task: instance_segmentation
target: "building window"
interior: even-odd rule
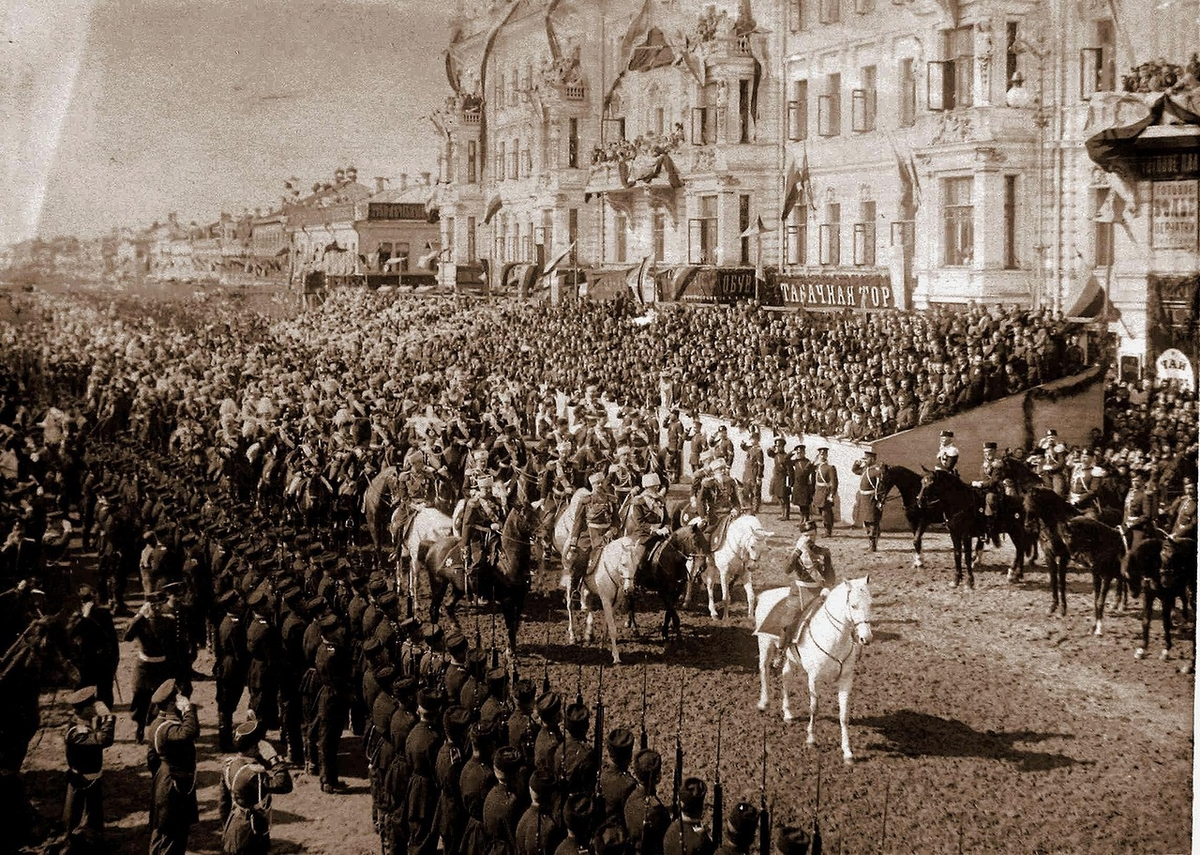
[[[521,178],[521,160],[520,141],[517,139],[513,139],[510,154],[510,169],[509,174],[511,178],[515,180]]]
[[[857,14],[864,15],[873,12],[875,7],[874,0],[854,0],[854,9]]]
[[[877,81],[876,66],[865,66],[861,71],[861,87],[852,91],[852,129],[856,132],[865,132],[873,130],[875,126],[876,105],[877,97]]]
[[[1018,23],[1014,21],[1006,22],[1006,57],[1005,88],[1006,91],[1018,69],[1018,54],[1016,43],[1018,36]]]
[[[689,221],[689,264],[714,264],[716,260],[716,249],[718,241],[717,196],[700,196],[700,216]]]
[[[944,225],[943,246],[943,265],[948,266],[968,266],[973,260],[973,177],[946,178],[943,182],[943,221]]]
[[[615,212],[613,220],[614,230],[613,251],[614,261],[618,263],[624,263],[627,259],[628,244],[627,239],[629,224],[627,215],[621,212]]]
[[[474,139],[467,141],[467,183],[476,183],[478,180],[478,144]]]
[[[653,242],[653,260],[657,262],[661,262],[665,261],[666,233],[667,227],[665,214],[661,212],[656,212],[653,216],[652,224]]]
[[[494,261],[498,264],[505,262],[505,244],[507,237],[507,215],[501,214],[494,231],[493,250]]]
[[[738,81],[739,104],[739,143],[750,143],[751,109],[751,80],[742,79]]]
[[[468,217],[466,236],[467,241],[466,256],[467,263],[474,264],[477,258],[476,229],[476,217]]]
[[[899,127],[912,127],[916,121],[916,88],[917,84],[914,60],[910,58],[904,58],[900,60],[899,79]]]
[[[379,271],[387,271],[386,264],[391,257],[393,249],[391,242],[380,242],[377,251],[377,262]]]
[[[1017,175],[1006,175],[1004,189],[1004,242],[1003,253],[1005,269],[1016,269],[1019,267],[1016,249],[1017,187]]]
[[[927,102],[930,110],[939,111],[973,106],[974,27],[968,26],[943,32],[943,55],[947,59],[929,62],[929,73],[927,81]]]
[[[570,258],[570,263],[573,267],[578,266],[579,262],[578,240],[579,234],[579,220],[577,208],[571,208],[568,212],[568,240],[571,247]]]
[[[716,143],[716,109],[706,106],[692,108],[691,141],[693,145],[704,145]]]
[[[805,0],[793,0],[788,4],[789,12],[789,24],[790,28],[794,33],[803,30],[804,26],[804,14]]]
[[[552,209],[543,209],[542,214],[542,242],[544,255],[548,255],[552,250],[554,246],[554,237],[553,214]],[[548,260],[544,258],[544,262]]]
[[[808,95],[808,80],[795,80],[793,84],[793,100],[788,103],[788,115],[789,139],[793,141],[807,140],[808,135],[807,131],[808,125],[807,107]]]
[[[624,117],[619,117],[615,118],[607,118],[603,120],[604,132],[604,137],[606,142],[621,141],[626,139],[626,122]]]
[[[1111,214],[1107,214],[1104,210],[1108,205],[1111,190],[1105,188],[1093,189],[1094,256],[1093,267],[1111,267],[1114,262],[1114,225]]]
[[[395,245],[395,253],[401,260],[399,266],[400,272],[408,272],[410,269],[410,262],[411,258],[410,249],[410,244],[407,242],[400,242]]]
[[[568,168],[579,168],[579,145],[578,122],[578,118],[570,118],[568,121]]]
[[[820,6],[820,21],[824,24],[836,23],[840,21],[840,0],[819,0]]]
[[[455,259],[456,235],[456,217],[448,217],[446,229],[446,249],[449,249],[445,256],[450,259]]]
[[[495,158],[494,172],[496,181],[505,181],[506,155],[506,143],[503,141],[498,141],[498,149]]]
[[[820,225],[820,264],[824,266],[836,266],[840,264],[840,204],[829,204],[827,208],[827,215],[826,222]]]
[[[790,216],[791,220],[786,230],[786,260],[789,265],[807,265],[807,212],[803,209],[793,210]]]
[[[655,107],[653,111],[653,125],[654,133],[658,135],[664,134],[665,128],[665,110],[661,107]]]
[[[818,128],[820,135],[828,137],[840,135],[840,99],[841,75],[836,73],[827,76],[826,93],[818,97]]]
[[[751,203],[751,196],[747,194],[739,194],[739,236],[750,227]],[[741,236],[740,241],[740,264],[744,266],[751,264],[751,237]]]
[[[861,207],[860,221],[854,225],[854,265],[859,266],[874,266],[876,262],[876,203],[872,201],[864,201]]]
[[[1096,92],[1115,90],[1115,32],[1112,20],[1104,19],[1095,22],[1095,46],[1082,49],[1080,60],[1080,97],[1087,98]]]

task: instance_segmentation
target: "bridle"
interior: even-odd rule
[[[829,608],[829,598],[827,597],[818,611],[804,628],[816,648],[828,658],[838,663],[838,675],[839,679],[845,664],[864,644],[859,640],[858,627],[865,625],[870,627],[871,623],[869,619],[858,620],[853,617],[855,611],[861,612],[861,607],[852,608],[850,604],[851,587],[846,585],[846,618],[839,620]],[[845,633],[847,622],[852,627],[849,633],[851,644],[850,651],[843,657],[839,658],[820,645],[811,631],[811,621],[822,613],[838,632],[839,639]],[[799,656],[799,636],[789,647]]]

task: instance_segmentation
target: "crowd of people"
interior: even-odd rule
[[[131,714],[151,756],[158,851],[184,851],[196,808],[168,784],[195,779],[196,712],[188,700],[198,649],[212,647],[219,747],[228,753],[225,812],[239,818],[225,851],[260,851],[270,829],[262,796],[290,788],[284,760],[318,774],[326,793],[342,791],[336,744],[348,726],[360,737],[369,763],[377,826],[385,851],[550,853],[592,851],[703,852],[705,783],[685,780],[665,805],[656,792],[662,757],[634,749],[628,730],[596,733],[586,708],[511,672],[459,634],[416,620],[401,579],[381,571],[366,533],[389,468],[401,474],[387,484],[395,504],[478,495],[495,480],[538,482],[539,503],[553,505],[574,489],[613,490],[608,529],[629,497],[681,479],[685,454],[692,458],[693,500],[702,512],[757,511],[762,495],[763,448],[737,485],[728,475],[735,448],[722,428],[710,437],[680,415],[706,413],[792,432],[870,440],[1078,370],[1083,358],[1066,325],[1046,313],[1006,308],[875,314],[778,314],[750,305],[727,309],[659,308],[649,323],[633,303],[478,304],[343,291],[302,315],[275,319],[222,304],[122,305],[94,295],[27,295],[17,322],[0,326],[0,353],[9,372],[0,385],[0,481],[4,489],[0,603],[11,617],[32,612],[35,591],[69,593],[48,559],[70,539],[72,520],[97,558],[97,584],[82,591],[73,623],[84,691],[72,700],[91,750],[109,740],[117,629],[137,650]],[[1094,442],[1114,464],[1154,465],[1158,484],[1191,477],[1194,521],[1195,397],[1173,388],[1112,385],[1109,422]],[[792,479],[768,492],[832,529],[837,472],[815,449],[813,462],[780,444],[767,452]],[[739,804],[721,827],[729,851],[746,851],[755,809]],[[872,456],[852,473],[877,490],[880,470]],[[94,749],[76,770],[84,783],[94,774]],[[802,834],[788,834],[786,852],[803,852]],[[278,731],[283,747],[277,758],[263,736]],[[245,695],[254,717],[234,724]],[[1049,443],[1050,455],[1081,454]]]

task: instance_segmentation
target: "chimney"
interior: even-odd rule
[[[408,181],[408,177],[407,173],[401,172],[399,178],[399,187],[400,191],[406,190]]]
[[[375,192],[378,194],[384,191],[388,179],[381,176],[374,177],[375,185]]]
[[[420,174],[423,185],[427,186],[431,186],[431,172],[427,171],[420,172]]]

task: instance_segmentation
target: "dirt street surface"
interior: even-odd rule
[[[1003,580],[1011,548],[986,551],[975,591],[951,589],[952,556],[944,533],[926,538],[926,568],[913,569],[908,536],[885,535],[878,554],[868,554],[863,533],[839,527],[829,544],[840,578],[869,575],[874,601],[874,640],[859,664],[852,701],[851,741],[858,763],[842,765],[834,695],[821,698],[815,750],[805,746],[806,691],[802,685],[792,707],[805,718],[785,725],[778,706],[777,676],[769,713],[758,713],[757,649],[740,586],[729,623],[713,622],[696,597],[684,616],[684,641],[666,646],[656,637],[662,616],[648,596],[640,601],[640,638],[622,629],[622,666],[604,668],[605,726],[639,730],[643,663],[647,670],[647,724],[651,745],[662,752],[669,798],[679,694],[682,684],[684,772],[713,781],[718,715],[724,721],[721,771],[728,811],[742,799],[758,804],[764,727],[767,746],[766,791],[778,821],[809,824],[813,817],[820,773],[820,819],[827,853],[1180,853],[1190,851],[1193,753],[1193,681],[1176,670],[1189,645],[1178,646],[1173,661],[1160,662],[1161,629],[1153,629],[1150,659],[1135,661],[1133,651],[1140,622],[1133,611],[1107,617],[1103,637],[1091,636],[1091,580],[1084,573],[1071,573],[1068,618],[1047,618],[1050,600],[1044,568],[1035,568],[1019,586]],[[273,851],[356,855],[377,852],[361,750],[348,730],[342,744],[348,795],[321,795],[318,781],[296,770],[296,792],[275,799]],[[594,706],[600,665],[611,661],[603,639],[571,648],[555,569],[537,580],[520,637],[522,673],[540,682],[547,657],[551,682],[569,700],[576,693],[577,663],[582,663],[582,694]],[[117,744],[105,754],[109,840],[117,853],[146,851],[149,775],[124,704],[118,704]],[[192,835],[191,851],[219,852],[219,768],[212,680],[196,683],[201,722],[200,822]],[[26,764],[26,783],[40,812],[49,818],[61,811],[64,703],[46,695],[43,716],[48,725]],[[778,520],[778,508],[764,507],[759,519],[774,532],[755,582],[759,591],[783,583],[782,563],[797,535],[796,524]],[[131,690],[131,649],[124,649],[120,681],[126,704]],[[486,646],[491,622],[485,610],[479,623]],[[204,651],[196,667],[208,674],[212,658]],[[89,572],[86,557],[76,569],[79,579]]]

